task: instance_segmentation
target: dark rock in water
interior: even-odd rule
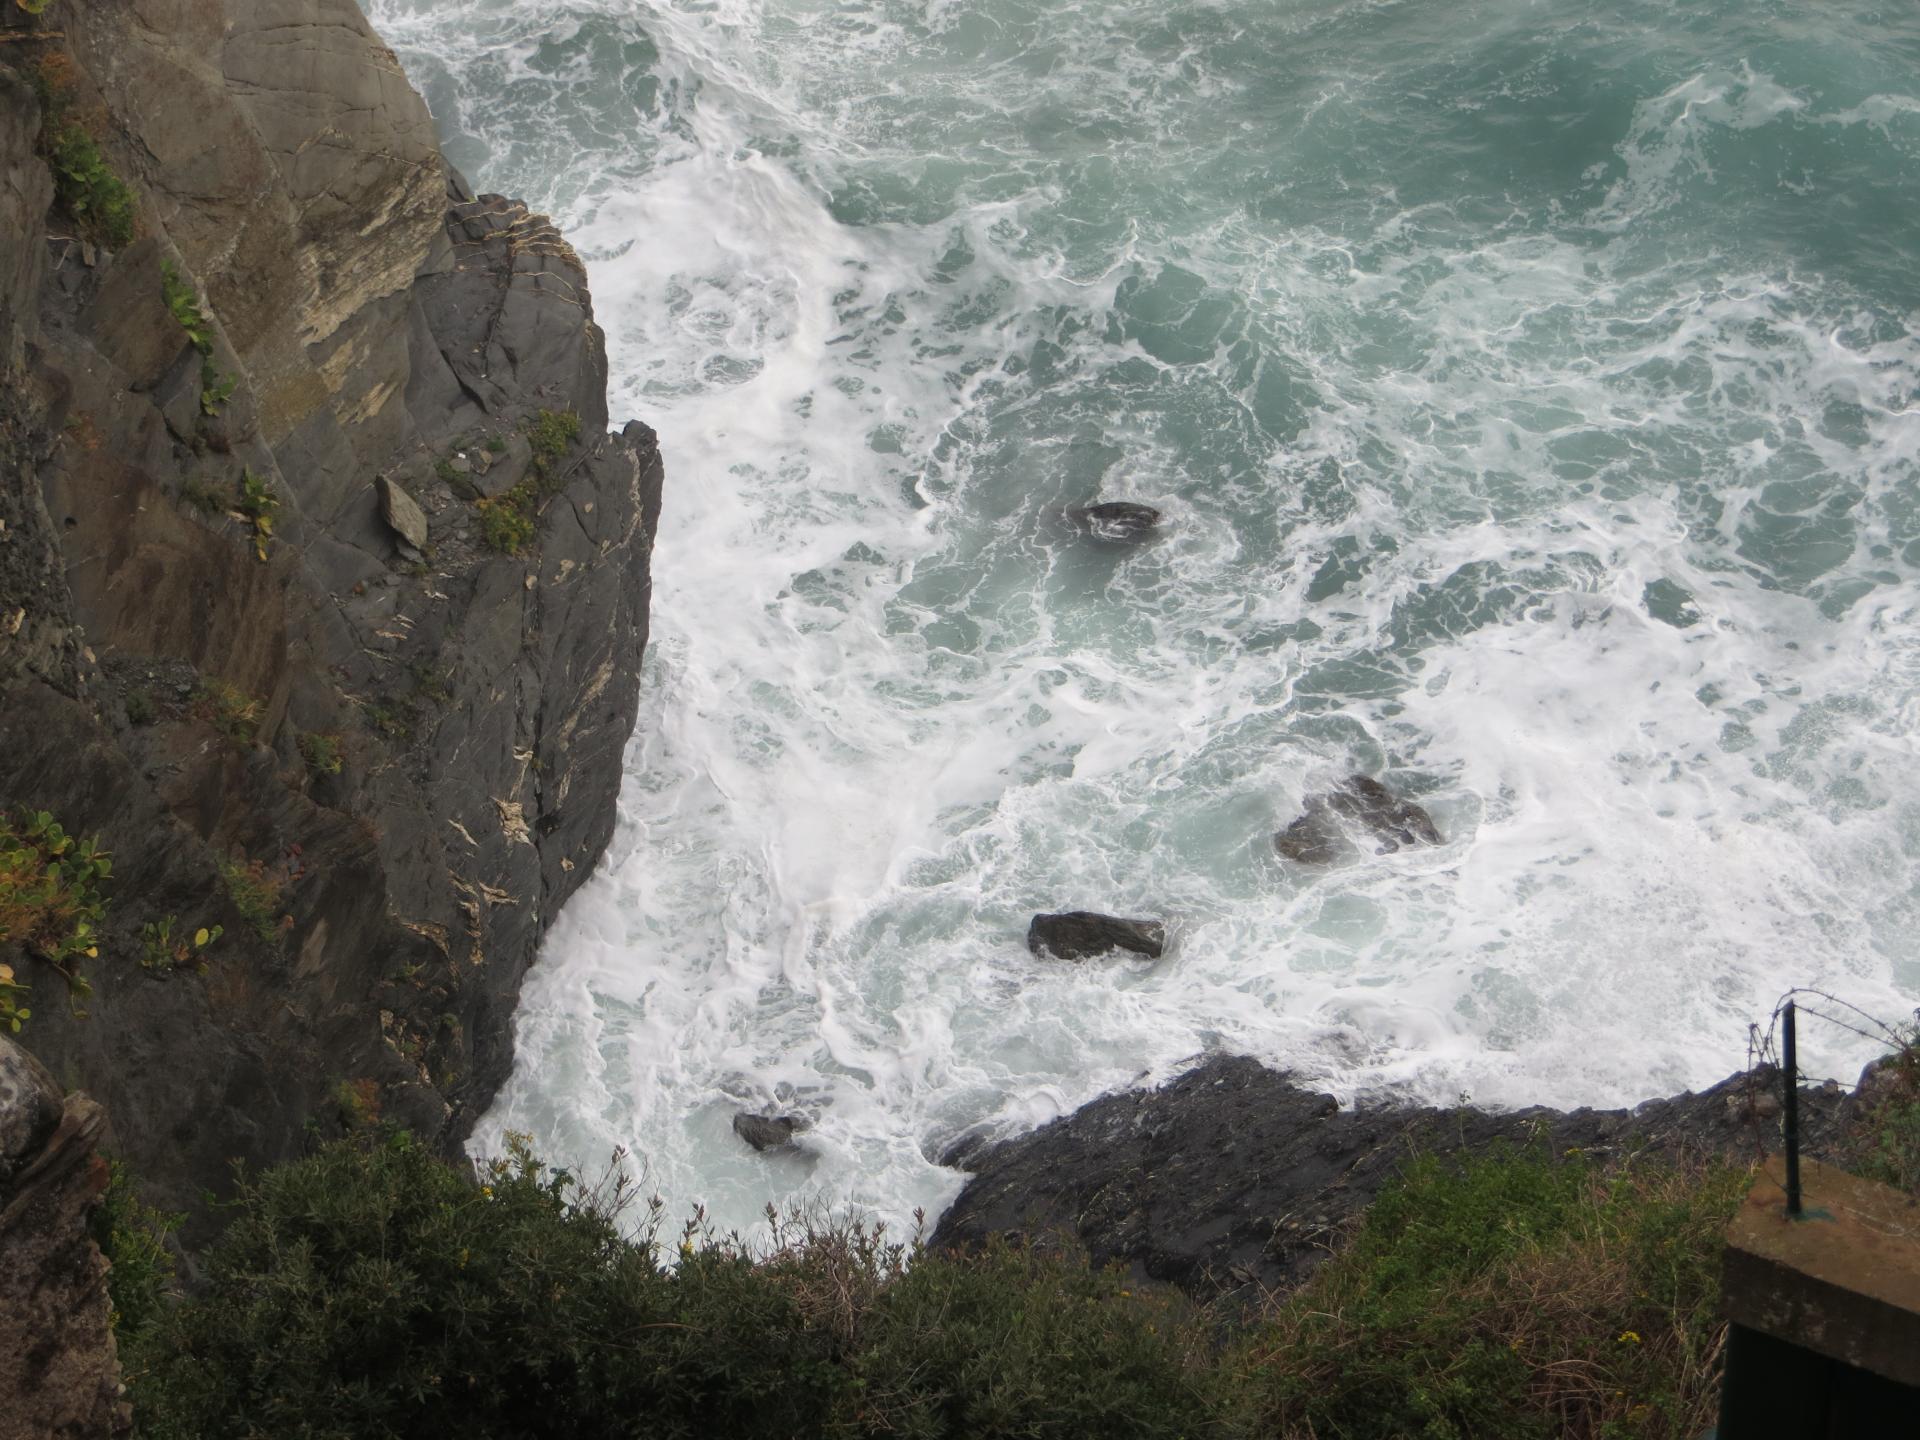
[[[1352,774],[1331,794],[1308,797],[1306,811],[1275,837],[1275,849],[1285,858],[1302,864],[1329,865],[1348,851],[1340,816],[1366,826],[1379,840],[1378,853],[1391,853],[1405,846],[1442,843],[1431,816],[1421,806],[1398,799],[1374,778]]]
[[[766,1116],[740,1112],[732,1118],[733,1131],[757,1152],[791,1145],[796,1134],[810,1127],[805,1117],[794,1115]]]
[[[1489,1112],[1468,1106],[1438,1108],[1386,1105],[1342,1109],[1336,1101],[1248,1058],[1212,1059],[1156,1090],[1109,1095],[1028,1135],[995,1144],[967,1146],[959,1159],[972,1177],[931,1238],[933,1247],[978,1246],[992,1236],[1067,1235],[1086,1247],[1095,1263],[1120,1262],[1138,1278],[1162,1279],[1204,1296],[1249,1285],[1282,1288],[1300,1283],[1326,1255],[1326,1246],[1415,1152],[1471,1153],[1501,1141],[1524,1146],[1543,1142],[1556,1156],[1574,1147],[1605,1157],[1645,1144],[1670,1153],[1751,1155],[1758,1144],[1777,1145],[1778,1125],[1729,1100],[1778,1090],[1777,1071],[1737,1075],[1705,1092],[1650,1101],[1631,1110]],[[1847,1100],[1841,1093],[1803,1087],[1799,1110],[1808,1154],[1839,1142]]]
[[[1324,797],[1311,797],[1305,812],[1274,838],[1275,847],[1283,858],[1302,864],[1319,865],[1331,864],[1346,854],[1349,848],[1341,828]]]
[[[1357,774],[1349,777],[1329,799],[1329,804],[1339,813],[1367,825],[1383,841],[1382,852],[1388,852],[1405,845],[1441,843],[1441,838],[1429,814],[1420,806],[1397,798],[1376,780]]]
[[[1162,517],[1156,508],[1139,503],[1114,501],[1070,508],[1066,513],[1069,519],[1085,528],[1098,539],[1129,543],[1144,540],[1157,531]]]
[[[1164,925],[1157,920],[1125,919],[1091,912],[1077,911],[1033,916],[1027,936],[1028,949],[1035,954],[1047,951],[1062,959],[1082,959],[1118,948],[1158,959],[1164,951]]]

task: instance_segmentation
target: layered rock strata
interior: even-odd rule
[[[7,954],[34,1000],[24,1039],[68,1087],[88,1089],[112,1115],[118,1144],[164,1205],[186,1209],[227,1180],[231,1156],[267,1163],[296,1153],[308,1132],[379,1116],[456,1145],[508,1071],[513,1004],[542,933],[604,849],[636,706],[662,470],[653,433],[638,423],[607,434],[604,350],[580,261],[549,222],[506,197],[475,194],[441,159],[425,107],[351,0],[94,0],[0,20],[0,662],[0,813],[45,811],[113,856],[99,945],[72,979],[25,953]],[[47,109],[87,132],[135,201],[134,232],[114,249],[49,184]],[[179,942],[220,926],[204,949]]]

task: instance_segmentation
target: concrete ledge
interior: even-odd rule
[[[1803,1217],[1793,1221],[1786,1216],[1784,1158],[1775,1155],[1767,1160],[1728,1231],[1723,1273],[1723,1306],[1730,1322],[1906,1386],[1920,1386],[1920,1205],[1892,1188],[1810,1161],[1802,1161]]]

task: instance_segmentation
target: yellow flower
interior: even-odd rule
[[[98,950],[97,946],[88,946],[84,953],[91,958],[97,958],[98,954]]]
[[[1641,1337],[1634,1330],[1625,1330],[1618,1337],[1619,1343],[1637,1345],[1641,1343]]]
[[[487,1198],[491,1198],[493,1194],[493,1190],[491,1186],[484,1185],[481,1187],[481,1194]]]

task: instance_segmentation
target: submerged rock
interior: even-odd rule
[[[1091,912],[1078,911],[1034,915],[1027,936],[1028,949],[1037,956],[1043,949],[1062,959],[1084,959],[1116,948],[1158,959],[1164,951],[1164,925],[1157,920],[1120,918]]]
[[[768,1116],[739,1112],[732,1118],[733,1131],[755,1150],[762,1152],[791,1145],[796,1134],[809,1128],[809,1123],[803,1116],[793,1115]]]
[[[1158,529],[1162,516],[1156,508],[1135,502],[1113,501],[1070,508],[1066,513],[1068,519],[1081,526],[1098,539],[1124,543],[1135,543],[1151,537]]]
[[[1282,857],[1300,864],[1330,865],[1348,850],[1342,818],[1363,824],[1380,842],[1375,853],[1391,853],[1405,846],[1443,843],[1431,816],[1419,805],[1399,799],[1377,780],[1355,773],[1329,794],[1308,797],[1306,811],[1274,838],[1275,847]]]

